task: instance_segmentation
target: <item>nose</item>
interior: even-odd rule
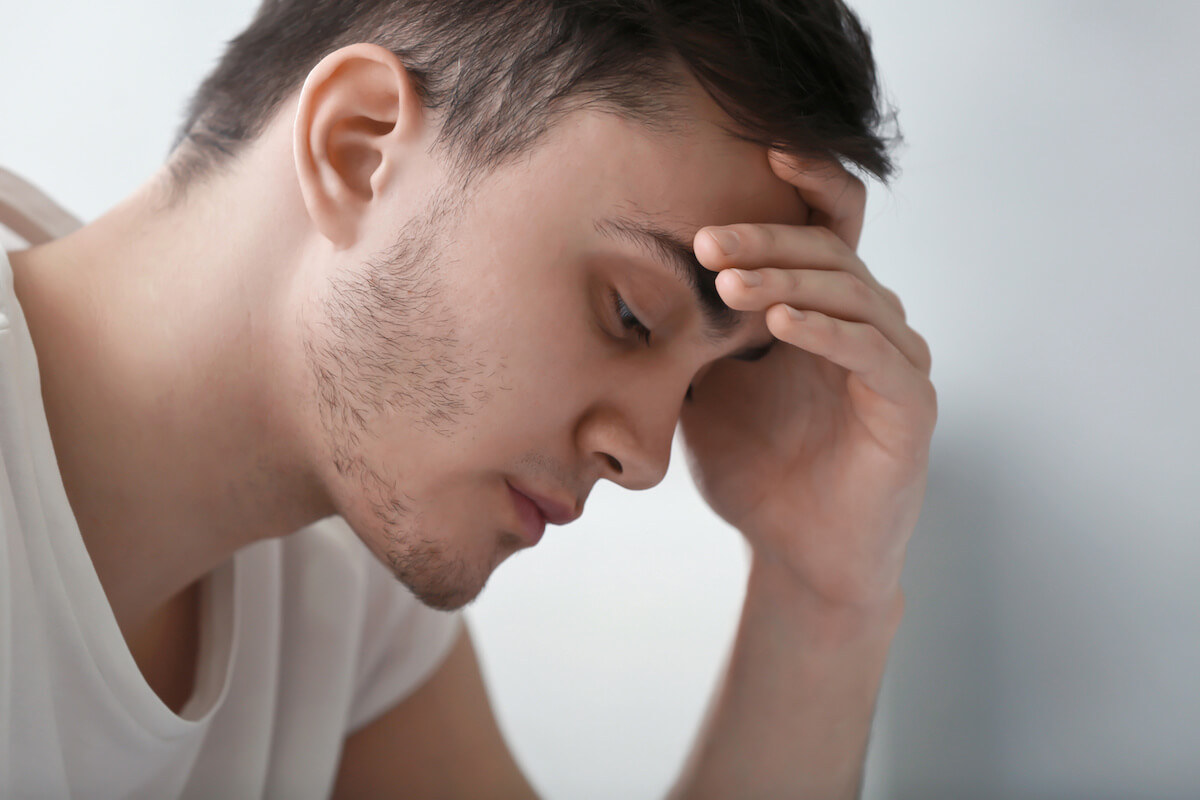
[[[631,490],[642,490],[654,487],[664,479],[669,465],[672,442],[687,384],[677,379],[669,384],[661,377],[655,380],[630,381],[605,393],[604,399],[596,404],[584,415],[579,428],[579,444],[588,458],[599,461],[600,476]]]

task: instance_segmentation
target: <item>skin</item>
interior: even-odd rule
[[[456,608],[474,599],[495,567],[525,543],[506,480],[581,507],[598,479],[636,490],[654,487],[666,473],[674,429],[682,424],[693,474],[706,501],[746,536],[755,555],[739,642],[678,796],[749,796],[755,779],[774,792],[801,763],[784,741],[802,742],[822,781],[815,796],[847,796],[857,787],[876,688],[902,603],[898,580],[904,549],[919,512],[936,409],[926,345],[905,321],[902,307],[855,255],[865,193],[841,168],[779,158],[723,132],[724,116],[697,88],[677,132],[655,134],[607,112],[575,111],[524,156],[457,194],[444,156],[432,148],[438,120],[422,107],[405,69],[387,50],[357,44],[323,59],[259,137],[230,167],[168,204],[162,173],[101,218],[61,240],[11,256],[18,293],[35,339],[48,417],[64,484],[117,621],[148,678],[169,703],[187,697],[190,651],[170,662],[170,634],[188,641],[195,582],[241,547],[338,513],[425,603]],[[742,322],[726,340],[705,338],[690,292],[646,251],[599,234],[596,220],[643,214],[693,246]],[[615,290],[652,333],[650,345],[622,325],[609,294]],[[769,357],[752,365],[727,359],[738,350],[779,340]],[[757,748],[755,778],[747,783],[747,746],[767,730],[784,734]],[[765,279],[760,287],[744,287],[728,267],[744,267]],[[739,248],[722,253],[712,225],[737,234]],[[801,710],[813,729],[788,731]],[[829,718],[850,720],[829,736]]]

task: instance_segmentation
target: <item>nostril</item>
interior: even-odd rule
[[[609,454],[605,454],[605,456],[616,473],[620,474],[623,472],[623,468],[620,462],[616,458]]]

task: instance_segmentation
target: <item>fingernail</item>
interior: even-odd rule
[[[731,254],[737,250],[739,245],[739,237],[735,232],[727,230],[718,229],[708,231],[709,236],[712,238],[722,252],[727,255]]]
[[[796,320],[802,320],[806,317],[804,312],[793,307],[785,304],[785,307],[790,317]]]
[[[733,268],[733,270],[741,280],[743,284],[749,287],[759,286],[763,284],[763,279],[761,275],[754,271],[745,270]]]

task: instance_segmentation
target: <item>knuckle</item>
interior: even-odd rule
[[[925,381],[917,394],[920,408],[915,417],[916,421],[927,431],[931,432],[935,429],[938,417],[938,396],[935,388],[931,382]]]
[[[887,358],[891,349],[891,344],[885,335],[877,328],[873,326],[867,326],[865,330],[865,334],[868,346],[876,358],[881,360]]]
[[[841,241],[839,237],[830,228],[823,226],[815,226],[812,228],[814,235],[823,246],[829,248],[836,248]]]
[[[818,235],[819,246],[824,251],[826,260],[834,261],[843,259],[851,248],[849,244],[841,238],[839,233],[828,227],[821,226],[816,228]]]
[[[874,294],[868,284],[857,276],[850,273],[843,272],[840,279],[844,285],[844,290],[859,308],[870,306],[874,298]]]
[[[794,292],[798,291],[808,283],[804,280],[800,270],[779,270],[783,273],[782,278],[787,285],[787,288]]]
[[[776,244],[776,237],[775,232],[771,227],[757,224],[749,224],[748,227],[750,242],[757,250],[764,251],[768,251],[774,248]]]
[[[923,338],[919,338],[922,349],[922,370],[927,376],[931,373],[932,367],[932,352],[928,344]]]
[[[931,371],[932,363],[932,355],[930,347],[926,339],[918,332],[912,331],[913,338],[917,352],[917,361],[916,365],[927,377]]]
[[[837,351],[844,350],[849,344],[847,331],[844,326],[831,316],[819,315],[814,326],[818,336],[826,342],[829,348]]]
[[[835,337],[837,333],[834,328],[833,320],[825,314],[809,311],[806,320],[808,328],[819,336],[826,338]]]

